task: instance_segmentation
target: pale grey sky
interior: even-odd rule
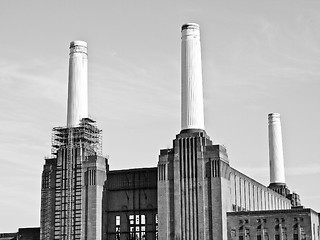
[[[319,110],[320,94],[320,1],[300,1],[163,1],[0,1],[0,51],[0,210],[0,232],[16,231],[18,227],[39,226],[41,172],[45,156],[50,155],[51,127],[66,125],[66,111],[69,41],[82,39],[88,43],[89,63],[89,112],[103,131],[103,153],[110,156],[109,165],[113,169],[156,166],[160,149],[170,147],[175,136],[180,130],[180,28],[183,23],[194,22],[200,24],[201,30],[206,131],[214,143],[222,143],[227,147],[231,165],[264,184],[269,185],[267,119],[267,113],[277,112],[281,113],[287,186],[301,195],[303,205],[320,211],[320,191],[315,187],[320,181],[320,115]]]

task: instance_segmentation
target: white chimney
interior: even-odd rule
[[[199,25],[194,23],[187,23],[182,26],[181,40],[182,38],[181,51],[181,97],[182,95],[181,104],[181,130],[190,129],[200,129],[204,130],[203,96],[202,75],[201,52],[200,38],[200,34]]]
[[[88,117],[88,96],[87,67],[88,63],[87,56],[87,43],[83,41],[74,41],[70,43],[69,73],[68,92],[67,122],[67,127],[73,127],[79,125],[81,119]]]
[[[269,150],[270,172],[270,183],[280,183],[284,184],[285,182],[284,160],[283,156],[282,133],[281,129],[280,114],[276,113],[270,113],[268,116],[268,120],[269,142]]]

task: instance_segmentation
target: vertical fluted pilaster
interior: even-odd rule
[[[285,183],[284,163],[283,154],[282,135],[280,118],[280,114],[276,113],[270,113],[268,116],[268,120],[269,142],[269,150],[270,172],[270,183]]]
[[[82,41],[74,41],[70,43],[69,71],[68,94],[67,122],[67,127],[73,127],[79,125],[80,119],[88,117],[88,96],[87,67],[88,63],[87,56],[87,43]]]
[[[181,47],[181,93],[182,97],[181,102],[181,130],[188,129],[200,129],[204,130],[203,96],[202,77],[201,51],[200,38],[200,34],[199,25],[194,23],[187,23],[182,26],[182,36],[181,38],[182,42]]]

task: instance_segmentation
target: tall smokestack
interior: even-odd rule
[[[182,97],[181,102],[181,130],[192,129],[200,129],[204,130],[203,96],[202,77],[201,51],[200,38],[200,32],[199,25],[194,23],[187,23],[182,26],[181,35],[182,42],[181,47],[181,93]]]
[[[268,121],[269,143],[269,150],[270,172],[270,184],[277,183],[285,184],[285,180],[284,163],[283,154],[282,135],[280,118],[280,114],[276,113],[272,113],[268,114]]]
[[[88,63],[87,56],[87,43],[83,41],[74,41],[70,43],[69,71],[68,94],[67,121],[67,127],[73,127],[79,125],[80,119],[88,117],[88,98],[87,67]]]

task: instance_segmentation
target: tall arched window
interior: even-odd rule
[[[303,227],[300,227],[301,240],[305,240],[306,239],[306,235],[305,230]]]
[[[275,227],[275,240],[280,240],[280,227],[278,223]]]
[[[241,226],[239,229],[239,240],[244,240],[245,238],[244,239],[245,233],[244,226]]]
[[[282,234],[282,240],[287,240],[287,228],[286,227],[282,227],[282,232],[281,230]]]
[[[239,228],[239,240],[249,240],[250,238],[250,232],[249,228],[244,228],[246,227],[242,226]]]
[[[294,223],[293,230],[293,240],[298,240],[299,238],[299,231],[298,233],[299,229],[299,226],[297,222],[295,225]]]
[[[269,240],[268,228],[263,228],[263,232],[264,240]]]
[[[258,240],[262,240],[262,225],[259,225],[257,228],[257,234],[256,239]]]

